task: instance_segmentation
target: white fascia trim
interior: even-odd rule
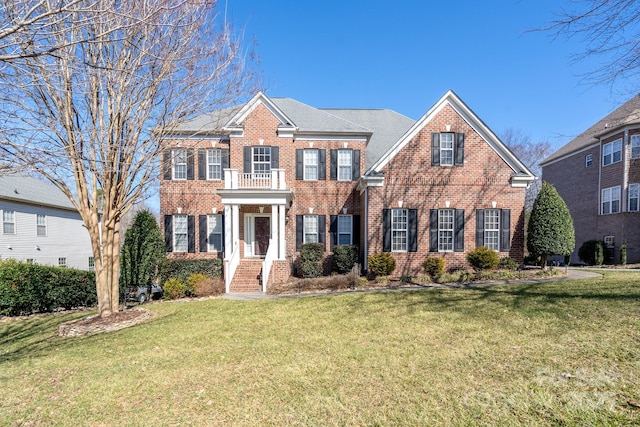
[[[516,188],[528,188],[531,183],[532,182],[536,180],[536,178],[525,177],[519,176],[512,176],[511,179],[511,187]]]
[[[290,125],[295,126],[292,120],[286,116],[283,111],[278,108],[264,93],[260,91],[248,102],[230,119],[228,123],[242,123],[251,112],[253,112],[257,106],[261,104],[266,106],[275,117],[284,125]],[[232,127],[226,127],[225,125],[224,130],[232,129]]]
[[[595,138],[604,139],[610,136],[626,131],[633,129],[637,129],[638,125],[640,121],[630,121],[615,127],[607,128],[593,135]]]
[[[287,127],[285,128],[278,128],[277,131],[277,136],[281,138],[293,138],[295,132],[297,128],[295,127]]]
[[[377,176],[371,176],[363,175],[358,182],[357,188],[360,192],[360,195],[367,187],[383,187],[385,178],[383,175]]]
[[[580,154],[580,153],[591,149],[600,145],[600,141],[596,141],[596,142],[588,146],[584,147],[580,149],[566,154],[558,158],[548,162],[544,162],[540,163],[540,166],[543,167],[553,164],[559,161],[564,160],[575,155]]]
[[[301,134],[303,135],[298,134],[294,137],[296,141],[362,141],[366,142],[369,138],[369,136],[353,136],[355,135],[348,136],[344,136],[336,134]]]
[[[228,139],[229,135],[225,134],[215,133],[209,134],[201,132],[195,133],[186,133],[184,132],[180,134],[171,135],[163,138],[166,140],[213,140],[222,141]]]

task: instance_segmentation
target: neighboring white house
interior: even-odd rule
[[[56,187],[35,178],[23,175],[2,175],[0,179],[0,259],[13,259],[29,262],[89,270],[94,268],[94,262],[89,235],[79,214],[65,195]]]

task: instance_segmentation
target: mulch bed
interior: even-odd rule
[[[71,337],[89,335],[106,332],[111,332],[135,325],[148,319],[151,317],[150,311],[139,308],[122,311],[114,313],[106,317],[94,316],[61,324],[58,328],[58,336]]]

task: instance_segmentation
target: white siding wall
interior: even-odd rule
[[[57,266],[59,258],[66,258],[67,266],[82,269],[89,269],[89,259],[92,255],[92,251],[88,232],[84,226],[80,214],[66,210],[0,200],[0,257],[5,260],[10,258],[22,261],[33,259],[35,263],[52,265]],[[11,210],[15,212],[15,234],[3,234],[2,215],[4,210]],[[46,236],[37,236],[37,214],[46,215]]]

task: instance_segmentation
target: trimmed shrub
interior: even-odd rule
[[[374,277],[385,276],[392,274],[396,267],[396,262],[389,252],[383,252],[375,254],[368,256],[368,267],[369,271]]]
[[[582,244],[578,251],[578,255],[581,260],[586,263],[590,265],[602,265],[604,261],[604,251],[603,242],[599,240],[589,240]]]
[[[445,269],[445,263],[443,258],[437,257],[427,257],[423,263],[424,272],[432,278],[436,277],[438,275],[443,273]]]
[[[483,246],[482,246],[470,251],[467,255],[467,260],[475,269],[480,270],[491,270],[497,268],[500,260],[498,254],[493,250]]]
[[[627,247],[626,243],[623,243],[620,248],[620,264],[622,265],[626,265],[627,263]]]
[[[188,296],[199,296],[195,292],[198,282],[204,281],[208,279],[208,276],[200,273],[195,273],[190,275],[185,282],[185,294]]]
[[[163,288],[163,294],[166,299],[176,299],[184,297],[186,294],[186,285],[181,281],[177,279],[169,279],[164,283]]]
[[[160,283],[163,283],[170,279],[177,279],[182,282],[186,283],[190,275],[198,273],[214,278],[222,276],[222,260],[218,258],[213,259],[197,260],[165,259],[159,265],[159,270],[158,274]]]
[[[322,272],[322,263],[323,245],[320,243],[307,243],[302,245],[300,253],[299,266],[300,266],[299,273],[303,278],[312,278],[321,276]]]
[[[514,271],[517,270],[519,265],[517,261],[510,257],[506,256],[507,257],[501,257],[499,261],[498,268],[504,270],[510,270]]]
[[[334,263],[335,271],[340,274],[345,274],[350,272],[358,260],[358,250],[356,246],[352,245],[338,245],[333,248],[334,259]]]
[[[66,309],[95,306],[97,302],[95,275],[93,271],[88,271],[25,263],[14,260],[0,261],[0,315],[25,315],[38,312],[50,312],[62,308]]]

